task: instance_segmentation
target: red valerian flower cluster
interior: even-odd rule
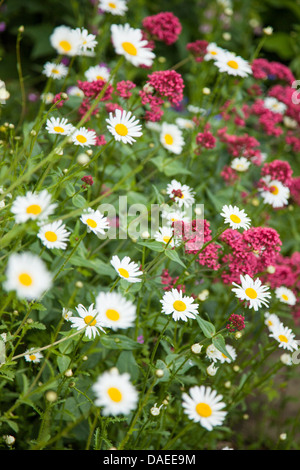
[[[112,96],[113,88],[111,84],[106,85],[106,81],[99,79],[101,80],[96,80],[91,82],[78,80],[77,84],[79,88],[83,91],[85,98],[83,99],[78,111],[79,115],[83,116],[87,113],[91,106],[92,102],[101,92],[105,86],[107,87],[100,101],[106,101],[110,100]],[[93,116],[98,113],[99,109],[98,105],[92,112]]]
[[[171,12],[161,12],[156,15],[145,17],[142,22],[143,28],[149,33],[151,38],[164,42],[166,45],[170,45],[176,42],[180,33],[181,33],[182,27],[180,22],[178,18]]]
[[[230,332],[240,331],[244,329],[245,327],[245,321],[244,323],[245,318],[244,316],[236,314],[232,314],[229,318],[226,327]]]
[[[202,62],[207,51],[208,42],[204,40],[197,40],[195,41],[187,44],[186,48],[193,56],[196,62]]]

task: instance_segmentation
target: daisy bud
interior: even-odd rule
[[[218,369],[217,366],[216,368],[212,362],[211,365],[208,367],[207,367],[206,371],[209,376],[215,376]]]
[[[253,198],[251,202],[253,206],[257,207],[257,205],[258,207],[260,203],[259,199],[255,198]]]
[[[226,381],[224,384],[225,388],[229,389],[230,387],[231,389],[231,382],[230,381]]]
[[[19,314],[18,310],[14,310],[13,313],[14,315],[18,316]]]
[[[222,36],[224,40],[228,41],[231,40],[231,34],[228,32],[224,32]]]
[[[14,127],[14,124],[10,123],[8,127],[11,129],[14,129],[15,125]]]
[[[235,335],[235,339],[237,339],[237,340],[241,338],[242,337],[242,333],[240,332],[236,332]]]
[[[239,372],[240,368],[238,365],[234,365],[233,368],[233,369],[235,372]]]
[[[152,148],[154,148],[155,144],[154,146],[154,143],[149,143],[149,147]]]
[[[5,442],[8,446],[12,446],[15,442],[15,437],[11,435],[7,435],[3,436]]]
[[[46,394],[46,400],[50,402],[51,403],[55,402],[57,400],[58,396],[56,392],[51,390],[49,390]]]
[[[292,365],[292,358],[290,354],[286,353],[285,353],[280,356],[280,358],[281,362],[285,365]]]
[[[206,87],[205,86],[202,90],[202,93],[205,95],[209,95],[211,92],[210,88]]]
[[[244,414],[243,417],[244,420],[248,420],[249,419],[249,415],[248,414]]]
[[[202,209],[198,207],[196,207],[194,211],[196,215],[201,215],[202,213]]]
[[[61,92],[60,98],[64,100],[67,100],[68,99],[68,95],[67,94],[63,92],[62,94]]]
[[[149,238],[150,236],[149,232],[148,231],[144,231],[142,234],[142,238]]]
[[[150,410],[151,415],[154,416],[158,416],[160,413],[160,409],[162,406],[162,405],[159,407],[155,406],[158,404],[155,404]]]
[[[209,294],[209,291],[206,289],[205,289],[199,293],[198,298],[200,301],[204,301],[208,298]]]
[[[166,58],[162,56],[160,57],[158,57],[158,62],[161,63],[165,63],[166,62]]]
[[[86,152],[86,153],[88,156],[92,156],[93,152],[91,149],[88,149]]]
[[[30,319],[27,319],[26,323],[28,324],[32,324],[33,323],[33,319],[29,318]]]
[[[287,434],[286,433],[282,433],[281,435],[280,433],[279,439],[282,440],[286,440],[287,438]]]
[[[233,10],[230,8],[225,8],[224,11],[225,15],[230,16],[234,15],[233,14]]]
[[[24,32],[24,27],[22,24],[18,29],[19,32],[22,33]]]
[[[33,128],[30,132],[31,137],[32,136],[36,136],[37,134],[35,130]]]
[[[169,402],[167,398],[163,400],[162,404],[166,406],[170,403]]]
[[[88,360],[88,356],[83,356],[82,360],[87,361]]]
[[[82,288],[83,287],[83,283],[81,281],[77,281],[75,284],[76,287],[78,288]]]
[[[164,376],[164,371],[161,369],[157,369],[155,373],[156,377],[160,378]]]
[[[263,33],[268,36],[271,36],[273,33],[273,28],[270,26],[263,28]]]
[[[67,377],[69,377],[73,376],[73,373],[71,369],[68,369],[65,373],[64,375]]]
[[[270,274],[274,274],[276,270],[275,266],[268,266],[267,268],[267,272]]]
[[[83,166],[83,165],[87,165],[88,164],[90,160],[89,156],[85,153],[80,153],[77,157],[77,163]]]
[[[203,346],[198,343],[196,343],[191,346],[191,351],[195,354],[200,354],[201,351]]]

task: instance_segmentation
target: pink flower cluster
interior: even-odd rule
[[[268,135],[272,135],[277,136],[281,135],[283,131],[282,131],[281,127],[276,126],[283,121],[283,115],[279,113],[276,113],[266,108],[264,104],[264,100],[258,98],[254,103],[251,108],[251,113],[260,117],[258,120],[264,131]]]
[[[125,80],[118,82],[116,86],[116,91],[119,96],[125,99],[129,99],[132,95],[132,94],[130,90],[134,89],[136,86],[132,81],[128,80]]]
[[[196,40],[196,41],[189,43],[186,45],[186,49],[192,54],[196,62],[202,62],[207,51],[208,42],[204,40]]]
[[[292,177],[293,171],[289,163],[285,161],[279,160],[274,160],[269,163],[265,163],[261,170],[261,176],[264,177],[268,175],[271,177],[271,180],[276,180],[280,181],[284,185],[289,187],[292,182]]]
[[[229,154],[233,157],[238,157],[243,156],[249,159],[253,163],[257,165],[261,165],[261,152],[257,147],[261,146],[258,140],[248,134],[247,133],[241,136],[227,134],[227,129],[226,127],[219,130],[218,134],[220,141],[226,144],[227,150]]]
[[[173,289],[171,288],[175,288],[178,290],[182,290],[182,292],[185,292],[185,287],[184,285],[180,285],[176,286],[175,285],[178,280],[179,277],[178,276],[174,278],[170,275],[168,269],[164,269],[161,275],[161,281],[163,285],[164,285],[163,290],[167,291]]]
[[[258,58],[253,61],[252,65],[252,69],[254,78],[259,79],[281,80],[286,82],[291,85],[295,78],[290,69],[286,66],[280,63],[275,61],[271,62],[263,58]]]
[[[244,316],[236,314],[232,314],[229,318],[226,327],[230,332],[240,331],[244,329],[245,327],[245,321],[244,323],[245,318]]]
[[[180,33],[181,33],[182,27],[180,22],[178,18],[171,12],[161,12],[155,15],[149,16],[144,18],[142,23],[143,27],[150,35],[153,39],[161,41],[168,45],[170,45],[176,42]]]
[[[78,112],[80,116],[84,116],[91,106],[92,102],[101,92],[106,84],[105,80],[96,80],[91,82],[85,81],[77,81],[78,86],[84,93],[85,97],[82,101],[80,106]],[[108,84],[103,96],[100,101],[107,101],[111,99],[113,88],[111,84]],[[99,110],[97,105],[91,114],[97,114],[98,110]]]
[[[210,131],[208,126],[206,126],[204,130],[204,132],[198,133],[196,137],[196,143],[198,147],[196,148],[195,152],[196,154],[200,154],[202,149],[211,149],[215,148],[216,144],[216,139]]]

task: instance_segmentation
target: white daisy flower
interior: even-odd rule
[[[265,312],[264,316],[265,318],[264,322],[266,326],[267,326],[269,330],[276,326],[278,326],[281,322],[279,318],[276,314],[270,314],[269,312]]]
[[[280,359],[283,364],[287,366],[289,366],[293,365],[293,360],[291,354],[285,353],[283,353],[280,357]]]
[[[264,99],[264,107],[269,110],[270,110],[275,113],[284,114],[287,108],[287,107],[285,103],[281,102],[274,97],[268,97]]]
[[[223,51],[222,53],[218,54],[216,59],[214,63],[218,68],[220,72],[225,72],[229,74],[234,76],[245,77],[252,74],[252,70],[250,64],[245,60],[241,57],[234,54],[228,51]]]
[[[143,35],[141,29],[135,29],[131,27],[127,22],[125,25],[117,25],[115,24],[111,25],[112,42],[114,47],[117,54],[124,55],[125,58],[135,66],[138,67],[142,65],[147,66],[151,66],[155,57],[155,55],[149,47],[147,47],[149,41],[143,39]]]
[[[24,359],[28,362],[39,363],[43,357],[42,353],[38,352],[33,352],[37,348],[30,348],[27,352],[26,350],[27,354],[24,357]]]
[[[127,4],[125,0],[100,0],[98,5],[99,9],[103,10],[104,11],[113,14],[113,15],[124,16],[126,12],[128,9]]]
[[[162,218],[163,222],[164,223],[168,224],[170,227],[173,223],[180,222],[190,222],[190,217],[187,216],[185,211],[180,209],[181,208],[173,208],[168,206],[168,210],[163,210],[162,214]]]
[[[221,357],[220,359],[221,363],[228,362],[226,363],[230,363],[236,359],[237,355],[235,348],[233,346],[226,344],[225,346],[232,359],[232,360],[227,356],[223,353],[221,351]]]
[[[99,210],[94,210],[90,208],[89,208],[84,211],[84,212],[80,218],[81,222],[88,226],[88,231],[90,232],[91,231],[97,235],[98,234],[104,235],[106,232],[104,231],[110,227],[107,217],[101,214]]]
[[[198,423],[207,430],[210,431],[215,427],[220,425],[224,422],[227,412],[225,411],[220,411],[226,406],[224,402],[222,402],[223,396],[217,394],[217,392],[209,387],[202,386],[194,386],[189,389],[189,394],[185,393],[182,396],[183,400],[182,405],[184,409],[184,413],[194,422]]]
[[[70,96],[75,96],[81,98],[85,97],[84,96],[84,92],[77,86],[72,86],[67,89],[67,94]]]
[[[238,229],[240,228],[247,229],[249,228],[251,224],[251,220],[247,215],[244,210],[245,209],[240,210],[237,206],[228,205],[224,205],[220,214],[220,215],[225,218],[224,223],[229,223],[231,228],[234,229]]]
[[[59,220],[48,224],[41,226],[37,236],[48,249],[52,249],[54,248],[61,249],[65,250],[67,246],[67,242],[69,239],[70,232],[66,230],[64,225],[61,220]]]
[[[61,79],[67,76],[68,71],[68,67],[66,67],[63,63],[57,64],[47,61],[44,65],[43,72],[41,72],[49,78],[57,79]]]
[[[126,280],[131,283],[141,282],[141,279],[139,279],[139,276],[142,276],[143,272],[140,269],[137,263],[131,261],[130,257],[126,256],[125,256],[121,261],[117,255],[114,255],[110,261],[112,265],[120,277]]]
[[[6,280],[3,284],[3,288],[7,291],[16,291],[17,296],[18,298],[30,300],[37,299],[49,289],[52,285],[52,277],[43,261],[39,257],[28,252],[12,254],[9,258],[6,270]]]
[[[192,297],[185,296],[181,290],[179,292],[175,287],[171,291],[167,291],[164,295],[162,300],[159,301],[162,303],[162,311],[167,315],[171,314],[175,322],[176,321],[180,320],[187,321],[188,318],[195,319],[198,314],[198,306],[195,302],[194,298]]]
[[[49,134],[69,135],[73,129],[73,125],[67,122],[69,121],[65,118],[56,118],[52,116],[51,118],[47,119],[46,123],[46,127],[45,127]]]
[[[185,143],[183,137],[182,132],[179,127],[174,124],[169,124],[165,122],[161,125],[160,142],[163,146],[165,148],[172,153],[180,154]]]
[[[51,104],[53,103],[54,95],[53,93],[49,92],[47,93],[43,93],[41,96],[42,101],[46,104]]]
[[[111,416],[121,415],[127,415],[136,408],[138,401],[138,393],[130,381],[130,375],[127,373],[120,374],[117,368],[113,368],[109,371],[105,372],[99,376],[92,389],[96,397],[95,402],[95,406],[103,407],[102,412],[103,416],[113,415]]]
[[[85,72],[85,76],[87,80],[87,81],[91,82],[99,80],[102,80],[106,82],[109,80],[110,74],[108,68],[104,66],[96,65],[97,66],[92,66],[88,68]]]
[[[268,300],[266,300],[272,296],[268,291],[269,287],[262,285],[260,279],[253,280],[247,273],[245,276],[240,275],[241,286],[240,286],[234,282],[231,284],[237,287],[232,289],[232,290],[240,300],[245,300],[249,302],[249,308],[253,308],[256,312],[264,304],[268,308]]]
[[[30,219],[33,220],[40,219],[38,220],[43,220],[53,213],[57,205],[56,203],[51,203],[51,196],[46,189],[38,193],[33,193],[30,191],[27,192],[25,196],[17,196],[11,207],[11,211],[15,216],[15,223],[23,223]]]
[[[204,56],[204,60],[206,61],[213,60],[217,60],[221,53],[227,52],[222,48],[216,45],[216,43],[212,42],[213,43],[209,43],[207,47],[207,51],[205,55]]]
[[[73,312],[70,310],[66,308],[63,308],[62,311],[62,318],[63,316],[64,320],[69,321],[72,316],[73,316]]]
[[[293,291],[283,286],[276,288],[275,291],[276,297],[282,302],[287,304],[291,306],[293,306],[296,304],[297,300],[297,299]]]
[[[95,131],[89,130],[84,127],[80,127],[79,129],[73,128],[70,135],[73,143],[82,147],[89,147],[96,144],[96,136],[97,138]]]
[[[215,344],[210,344],[206,349],[206,356],[207,356],[209,360],[213,361],[214,363],[218,361],[222,361],[222,359],[221,352],[213,345]]]
[[[82,55],[83,55],[87,52],[93,52],[98,43],[94,34],[89,33],[87,29],[83,28],[76,28],[75,31],[78,37],[80,50]]]
[[[154,235],[154,239],[159,242],[166,244],[171,247],[180,246],[181,242],[178,238],[174,238],[174,234],[173,229],[169,226],[162,226],[164,227],[160,227],[158,231],[156,231]]]
[[[117,109],[114,114],[109,112],[109,119],[105,119],[108,124],[107,128],[114,137],[116,141],[121,141],[126,144],[128,143],[131,144],[137,140],[133,137],[139,137],[143,134],[141,131],[142,127],[136,119],[129,110],[128,112]]]
[[[265,204],[270,204],[274,208],[279,208],[283,207],[288,204],[288,199],[290,195],[290,191],[288,187],[284,186],[280,181],[276,180],[271,180],[271,175],[267,175],[262,178],[268,189],[264,190],[265,189],[259,189],[261,195]]]
[[[190,129],[194,129],[195,125],[194,121],[188,119],[180,118],[176,118],[175,123],[176,121],[177,126],[181,129],[189,130]]]
[[[10,97],[10,93],[7,91],[5,82],[2,80],[0,80],[0,104],[6,104],[6,102],[9,98]]]
[[[243,172],[247,171],[251,163],[249,160],[244,157],[236,157],[238,158],[234,158],[231,163],[231,168],[238,172]]]
[[[101,327],[103,326],[99,319],[99,315],[98,311],[94,308],[94,304],[91,304],[87,310],[81,303],[76,307],[79,317],[70,317],[69,320],[72,324],[72,328],[77,328],[77,330],[81,330],[81,329],[85,328],[85,335],[90,339],[94,339],[98,335],[99,335],[101,331],[105,333],[105,330]]]
[[[56,49],[57,53],[69,56],[73,56],[80,55],[81,45],[81,41],[76,30],[64,25],[55,28],[52,33],[50,37],[50,42],[53,48]]]
[[[116,292],[100,292],[96,298],[96,307],[99,313],[99,318],[103,326],[110,328],[114,331],[120,329],[126,329],[134,326],[136,315],[136,309],[135,305],[120,294]]]
[[[175,202],[180,208],[184,206],[186,208],[190,207],[195,201],[194,195],[194,191],[188,186],[177,181],[177,180],[173,179],[167,186],[167,194],[171,197],[169,198],[174,199]]]
[[[275,339],[279,343],[279,347],[289,350],[289,351],[298,350],[299,348],[297,341],[295,340],[295,336],[291,329],[285,326],[281,323],[278,324],[280,325],[274,325],[274,328],[273,326],[269,335],[270,337]]]

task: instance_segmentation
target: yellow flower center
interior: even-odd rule
[[[68,52],[70,51],[72,47],[70,43],[68,41],[64,40],[63,40],[61,41],[60,41],[59,45],[63,50],[64,52]]]
[[[277,186],[271,186],[270,190],[272,194],[277,195],[279,192],[279,190]]]
[[[87,225],[88,225],[92,228],[96,228],[97,226],[97,222],[96,224],[95,220],[89,218],[87,219],[86,220]]]
[[[186,305],[183,301],[179,300],[176,300],[173,304],[173,308],[177,311],[182,312],[186,310]]]
[[[114,321],[118,321],[120,317],[119,313],[116,310],[112,309],[108,309],[106,312],[106,317],[110,320]]]
[[[257,292],[252,288],[248,288],[245,290],[245,294],[251,299],[253,299],[257,298]]]
[[[21,273],[18,278],[20,283],[26,287],[30,286],[31,285],[33,281],[31,276],[29,274],[25,273]]]
[[[221,353],[223,357],[223,358],[227,359],[227,356],[223,353]]]
[[[53,74],[59,74],[59,70],[55,68],[53,68],[52,71]]]
[[[267,322],[269,326],[272,326],[273,324],[274,323],[270,320],[267,321]]]
[[[109,7],[115,9],[116,7],[115,3],[110,2],[108,5]]]
[[[84,322],[87,324],[89,324],[89,326],[95,326],[97,322],[95,318],[92,322],[93,316],[91,315],[87,315],[86,317],[85,315]]]
[[[165,142],[168,145],[172,145],[174,141],[173,137],[169,134],[167,134],[164,136]]]
[[[237,224],[241,222],[241,218],[234,214],[231,214],[230,217],[231,221]]]
[[[29,359],[33,361],[37,358],[36,357],[34,354],[30,354],[32,355],[29,355]]]
[[[132,43],[128,42],[123,42],[122,45],[123,48],[125,52],[126,52],[130,55],[135,56],[137,55],[137,50],[135,46]]]
[[[210,51],[210,54],[213,55],[217,55],[217,52],[215,51]]]
[[[128,133],[128,128],[123,124],[120,123],[115,126],[115,131],[121,136],[126,136]]]
[[[121,276],[127,278],[129,277],[129,274],[127,270],[123,268],[119,268],[118,271]]]
[[[163,241],[167,244],[171,238],[172,237],[164,236],[163,239]]]
[[[201,417],[206,418],[212,415],[212,410],[210,406],[208,404],[204,403],[198,403],[196,406],[196,411]]]
[[[96,78],[98,80],[104,80],[105,81],[104,77],[103,77],[99,75],[97,75]]]
[[[81,135],[77,135],[76,138],[78,141],[78,142],[82,143],[86,143],[87,142],[87,138],[85,136]]]
[[[116,388],[114,387],[110,387],[107,391],[108,394],[111,400],[115,402],[120,402],[122,399],[122,395],[120,391]]]
[[[64,132],[64,128],[63,128],[59,126],[55,126],[53,129],[54,131],[58,133],[62,133]]]
[[[56,233],[52,231],[49,231],[45,232],[45,237],[49,242],[53,242],[57,241],[57,237],[58,238]]]
[[[40,206],[36,204],[31,204],[33,205],[28,206],[26,210],[27,213],[29,214],[38,215],[40,214],[42,210]]]
[[[239,67],[238,63],[234,60],[231,60],[227,62],[227,65],[230,67],[234,69],[238,69]]]
[[[282,296],[283,300],[288,301],[289,299],[287,295],[286,294],[282,294]]]
[[[286,336],[284,335],[280,335],[279,334],[278,339],[282,342],[288,343],[288,340]]]

